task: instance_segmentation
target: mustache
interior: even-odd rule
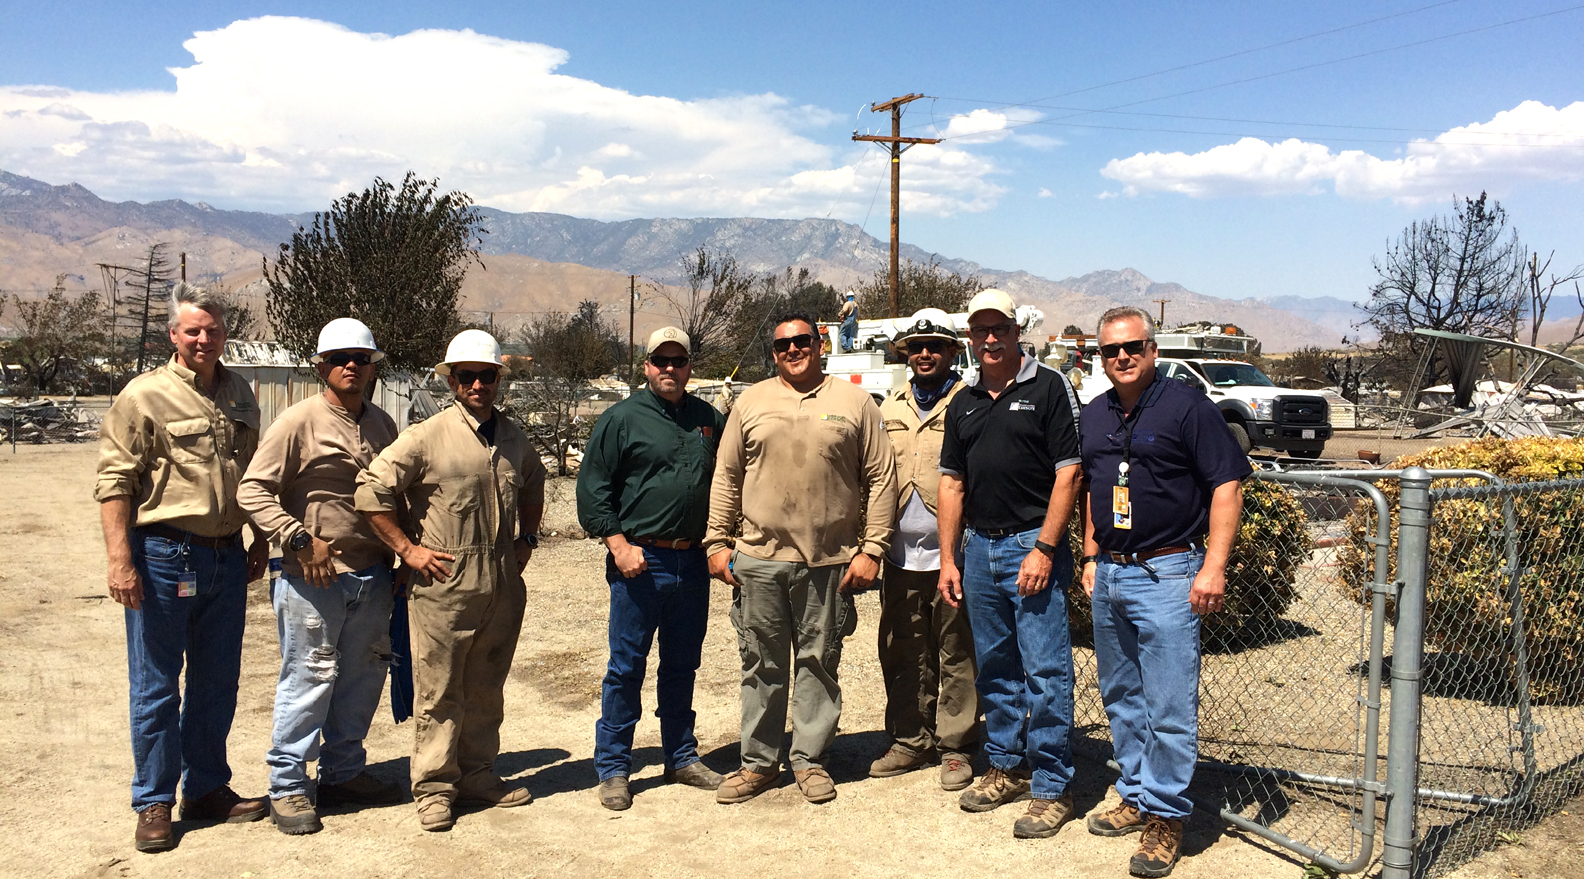
[[[995,352],[1003,350],[1006,348],[1005,343],[997,341],[992,343],[987,343],[983,346],[982,350],[986,352]]]

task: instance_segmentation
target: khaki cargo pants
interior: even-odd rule
[[[509,549],[504,559],[457,550],[450,580],[439,583],[420,582],[412,587],[409,605],[414,670],[415,740],[410,769],[414,799],[421,803],[426,797],[445,796],[453,800],[458,792],[487,788],[499,780],[493,765],[499,751],[504,689],[521,628],[525,603],[525,590]]]
[[[742,662],[742,765],[757,772],[779,772],[790,700],[792,732],[787,761],[795,771],[821,766],[838,727],[843,702],[837,673],[844,636],[856,628],[856,613],[851,597],[837,592],[848,567],[844,564],[814,567],[794,562],[764,561],[733,552],[733,573],[740,585],[734,592],[731,619],[737,631]]]
[[[879,656],[887,696],[885,727],[896,746],[918,755],[937,748],[942,752],[971,754],[978,744],[978,711],[974,646],[967,612],[947,604],[938,594],[939,571],[908,571],[886,560],[881,591],[881,614],[878,628]]]

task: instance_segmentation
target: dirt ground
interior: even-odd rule
[[[128,877],[162,875],[264,877],[319,875],[345,877],[484,875],[901,877],[1012,874],[1087,877],[1123,876],[1136,839],[1110,840],[1089,836],[1077,821],[1048,841],[1015,841],[1009,832],[1018,807],[970,816],[939,788],[934,768],[883,781],[865,777],[867,763],[883,749],[883,695],[875,653],[876,598],[861,595],[859,632],[847,641],[842,666],[846,708],[830,767],[841,795],[824,807],[805,804],[791,781],[745,805],[719,807],[708,792],[661,784],[657,724],[650,715],[637,728],[634,808],[621,814],[603,810],[593,794],[592,742],[605,656],[606,597],[601,550],[594,541],[551,539],[536,555],[528,570],[529,610],[508,689],[500,771],[535,795],[526,808],[465,812],[449,834],[422,833],[411,805],[327,813],[319,835],[287,838],[267,824],[177,827],[180,845],[173,852],[145,856],[132,850],[123,611],[105,596],[103,546],[92,492],[94,448],[77,445],[0,448],[0,709],[12,721],[0,728],[0,824],[10,832],[2,876]],[[235,788],[245,795],[262,795],[278,657],[273,619],[263,582],[252,585],[238,710],[229,745]],[[739,701],[735,638],[726,617],[728,595],[717,588],[697,691],[698,733],[706,762],[723,773],[736,765]],[[1301,876],[1302,861],[1196,815],[1176,877]],[[1574,875],[1584,835],[1577,806],[1454,874],[1465,878]],[[396,726],[382,703],[368,743],[373,773],[404,781],[412,725]],[[1075,793],[1081,812],[1109,806],[1111,773],[1100,764],[1080,759]],[[652,673],[645,704],[653,706]],[[564,501],[551,514],[566,517]]]

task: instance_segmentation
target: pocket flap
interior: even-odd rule
[[[207,433],[211,430],[211,421],[205,417],[193,418],[169,422],[165,425],[167,432],[173,436],[181,437],[199,435]]]

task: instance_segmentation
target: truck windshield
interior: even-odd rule
[[[1233,386],[1260,386],[1273,387],[1274,383],[1256,367],[1245,363],[1223,362],[1203,362],[1201,366],[1212,384],[1222,387]]]

